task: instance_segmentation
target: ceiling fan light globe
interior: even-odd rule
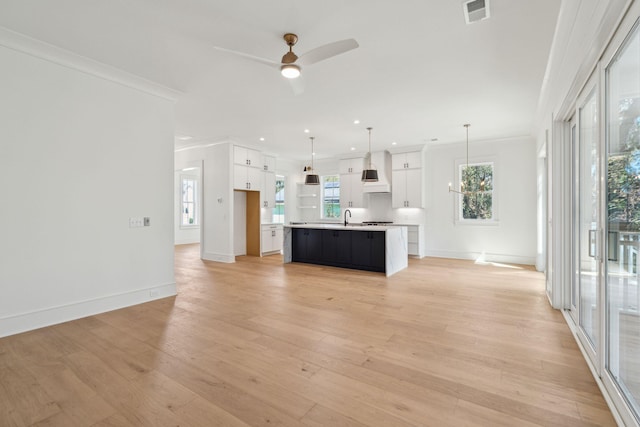
[[[281,74],[286,78],[292,79],[297,78],[300,76],[300,69],[297,65],[293,64],[286,64],[281,66]]]

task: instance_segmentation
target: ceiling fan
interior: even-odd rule
[[[299,57],[293,51],[293,46],[298,42],[298,35],[291,33],[285,33],[283,38],[289,48],[288,52],[284,54],[280,62],[275,61],[259,57],[246,53],[215,46],[213,47],[217,50],[240,56],[263,64],[272,67],[280,69],[282,75],[290,80],[293,90],[296,95],[302,92],[303,88],[299,79],[302,68],[352,50],[360,46],[355,39],[347,39],[323,45],[305,53]]]

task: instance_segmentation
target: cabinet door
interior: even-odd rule
[[[339,160],[339,172],[342,176],[342,174],[347,174],[351,173],[350,168],[351,170],[351,159],[343,159]]]
[[[263,186],[262,180],[263,178],[263,172],[258,168],[250,167],[246,167],[247,178],[248,188],[246,189],[253,191],[260,191]]]
[[[243,147],[238,146],[234,146],[234,163],[240,165],[247,165],[247,149]]]
[[[406,154],[404,153],[400,153],[398,154],[393,154],[392,157],[392,170],[398,170],[405,169],[406,163]]]
[[[247,165],[251,167],[256,168],[263,169],[262,159],[261,158],[261,154],[259,151],[251,149],[246,149],[246,151]]]
[[[322,230],[322,259],[326,264],[338,266],[348,266],[351,262],[351,232],[346,230]]]
[[[263,156],[263,170],[266,172],[275,172],[275,167],[276,161],[275,157],[271,156],[265,156],[267,155]]]
[[[406,207],[421,208],[423,207],[422,192],[422,169],[410,169],[405,171],[406,181]]]
[[[378,231],[370,231],[371,262],[370,267],[375,271],[385,271],[385,239],[386,233]]]
[[[272,231],[269,229],[263,229],[261,234],[262,234],[261,244],[262,246],[261,252],[264,253],[273,251],[273,242]]]
[[[272,239],[272,250],[277,251],[282,251],[284,237],[283,228],[280,226],[275,229],[275,235]]]
[[[405,153],[406,163],[406,168],[408,169],[421,168],[422,166],[422,152],[408,152],[410,153]]]
[[[419,255],[419,226],[407,226],[408,233],[407,237],[408,245],[408,255]]]
[[[354,266],[361,267],[365,267],[371,265],[371,251],[369,235],[370,232],[366,231],[352,231],[351,261]]]
[[[363,188],[360,174],[352,174],[348,175],[350,182],[350,200],[351,202],[350,207],[357,208],[361,208],[365,207],[364,198]]]
[[[405,170],[392,170],[392,208],[400,208],[405,207],[406,196],[407,190],[407,176]]]
[[[351,199],[351,193],[352,193],[351,189],[352,185],[351,182],[351,174],[340,174],[340,205],[341,209],[345,209],[350,207]]]
[[[358,268],[367,270],[385,272],[385,232],[379,231],[354,231],[352,237],[352,264]]]
[[[263,187],[261,196],[262,200],[262,207],[269,208],[275,207],[275,173],[269,172],[263,172]]]
[[[348,159],[341,159],[339,162],[339,174],[361,174],[363,167],[363,158],[352,158]]]
[[[307,229],[307,259],[311,262],[316,262],[322,259],[322,230],[311,229]]]
[[[292,261],[297,262],[295,261],[305,262],[307,259],[307,236],[305,235],[306,229],[294,228],[292,231]]]
[[[235,164],[234,167],[234,189],[243,190],[248,190],[247,171],[247,167],[243,165],[239,165]]]

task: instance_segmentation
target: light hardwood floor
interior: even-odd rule
[[[616,425],[561,314],[550,308],[543,291],[543,276],[528,267],[512,268],[475,264],[469,261],[437,259],[410,260],[409,268],[387,279],[381,274],[301,264],[282,265],[281,256],[239,258],[235,264],[201,262],[197,245],[176,246],[176,273],[178,296],[0,339],[0,425],[113,426],[523,426],[575,426]]]

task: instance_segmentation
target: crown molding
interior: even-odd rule
[[[120,69],[83,56],[53,45],[0,26],[0,46],[44,60],[70,69],[84,73],[147,93],[170,101],[175,102],[183,92],[159,84],[135,75]]]

